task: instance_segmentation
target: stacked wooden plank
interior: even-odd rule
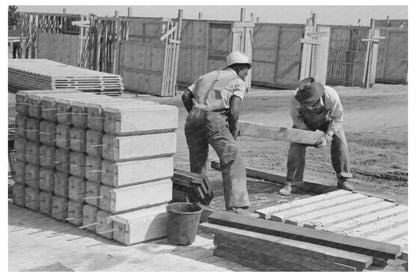
[[[45,59],[9,59],[8,68],[8,74],[9,92],[16,92],[19,90],[40,90],[63,89],[75,89],[86,92],[94,92],[99,94],[118,95],[124,90],[123,82],[121,76],[107,73],[80,68],[68,65]]]
[[[20,91],[16,96],[16,155],[16,173],[13,194],[14,203],[51,216],[58,220],[66,221],[81,228],[85,228],[105,237],[129,244],[162,237],[166,235],[166,203],[171,200],[172,193],[173,155],[176,150],[176,131],[178,119],[177,107],[159,104],[155,102],[116,98],[71,90],[50,91]]]
[[[393,259],[400,255],[400,247],[396,245],[359,238],[354,238],[339,234],[267,220],[254,218],[226,212],[215,212],[208,217],[208,223],[200,223],[200,229],[215,234],[214,241],[215,247],[213,254],[261,271],[362,271],[377,262]]]
[[[368,239],[374,241],[392,244],[400,247],[403,254],[401,258],[407,261],[408,235],[408,208],[404,205],[398,205],[392,202],[377,197],[369,196],[359,193],[355,193],[343,190],[335,191],[307,198],[296,200],[289,203],[273,206],[262,209],[256,211],[262,218],[294,225],[317,229],[348,236],[354,238]]]
[[[200,203],[209,206],[210,203],[214,196],[211,190],[211,186],[209,181],[207,177],[197,173],[189,172],[183,170],[175,169],[174,174],[172,179],[173,183],[172,200],[174,202],[181,202]]]

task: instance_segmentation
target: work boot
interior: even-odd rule
[[[284,184],[285,186],[281,189],[279,191],[280,194],[283,195],[290,195],[292,191],[292,182],[285,181]]]
[[[338,178],[337,187],[340,189],[342,189],[350,191],[354,191],[354,187],[349,183],[347,178],[340,178],[339,180]]]
[[[247,209],[243,208],[232,208],[228,211],[241,215],[251,217],[258,218],[259,216],[258,214],[250,212]]]

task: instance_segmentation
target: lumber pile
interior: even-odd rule
[[[9,59],[8,66],[8,77],[9,91],[14,93],[20,90],[43,90],[66,89],[75,89],[86,92],[94,92],[99,94],[118,95],[122,93],[124,88],[121,76],[72,66],[45,59]]]
[[[200,223],[200,230],[214,234],[215,255],[261,271],[361,271],[366,269],[371,265],[379,261],[387,261],[400,255],[400,246],[381,242],[377,242],[366,239],[354,238],[338,234],[267,220],[248,217],[225,212],[214,212],[208,218],[208,223]]]
[[[204,205],[209,206],[210,203],[214,196],[211,189],[211,185],[207,177],[196,173],[175,169],[174,174],[172,179],[173,185],[172,202],[179,202],[200,203]]]
[[[176,150],[176,137],[175,132],[178,122],[178,112],[176,106],[160,105],[155,102],[116,98],[71,90],[50,90],[48,91],[19,91],[16,96],[16,166],[15,183],[13,187],[13,203],[94,232],[107,238],[116,240],[127,245],[166,236],[166,205],[172,198],[173,155]]]

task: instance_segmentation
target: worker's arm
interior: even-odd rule
[[[238,135],[238,129],[237,127],[242,100],[239,96],[233,95],[230,99],[230,104],[228,118],[229,129],[234,139],[237,139]]]
[[[193,106],[193,99],[194,97],[192,93],[189,89],[186,89],[184,93],[182,95],[182,101],[188,113],[192,110]]]
[[[326,133],[327,135],[328,136],[332,138],[333,135],[339,130],[342,125],[343,121],[343,108],[339,97],[335,90],[331,89],[333,88],[325,87],[328,92],[328,98],[329,98],[326,104],[327,107],[326,107],[329,111],[330,123]]]
[[[304,130],[308,130],[309,129],[304,122],[304,121],[299,112],[301,107],[300,104],[295,98],[296,91],[291,95],[290,102],[290,114],[292,118],[293,124],[294,127],[298,129]]]

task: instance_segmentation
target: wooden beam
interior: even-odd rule
[[[394,259],[400,255],[401,251],[400,246],[382,242],[377,242],[365,239],[352,237],[298,226],[261,219],[247,217],[227,212],[213,212],[208,218],[209,223],[221,225],[269,235],[277,236],[285,238],[312,243],[339,249],[368,255],[385,260]]]
[[[242,121],[238,121],[238,127],[240,135],[247,136],[276,140],[280,140],[298,143],[302,144],[313,145],[317,143],[323,136],[323,132],[319,131],[310,131],[298,129],[278,127],[261,124]]]

